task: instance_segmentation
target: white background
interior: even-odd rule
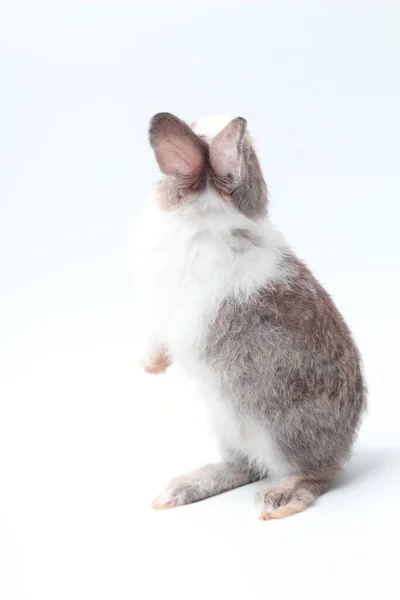
[[[0,16],[0,600],[42,600],[271,597],[344,598],[378,593],[384,598],[396,598],[400,491],[399,315],[400,129],[400,5],[393,1],[321,1],[140,3],[124,1],[2,1]],[[253,506],[253,494],[265,484],[257,483],[210,500],[172,511],[151,511],[148,504],[170,477],[215,458],[215,450],[206,428],[202,411],[191,395],[191,385],[174,366],[166,377],[147,377],[136,367],[135,306],[129,271],[130,238],[138,206],[159,173],[147,142],[147,121],[157,111],[171,111],[188,120],[209,114],[230,114],[248,119],[271,192],[271,218],[327,287],[350,324],[363,354],[370,393],[370,407],[354,456],[335,488],[304,513],[279,522],[260,522]]]

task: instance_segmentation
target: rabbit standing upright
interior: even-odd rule
[[[174,361],[180,364],[201,388],[219,443],[222,460],[174,479],[153,504],[153,508],[169,508],[197,501],[268,476],[270,469],[282,470],[286,477],[275,486],[257,494],[261,519],[282,518],[303,510],[328,488],[349,454],[366,404],[365,391],[359,355],[348,328],[330,297],[308,269],[295,255],[269,222],[267,189],[244,118],[208,117],[190,125],[168,113],[159,113],[150,122],[150,139],[159,167],[165,176],[157,186],[145,209],[139,228],[137,264],[137,279],[147,311],[147,340],[143,358],[144,369],[150,373],[162,373]]]

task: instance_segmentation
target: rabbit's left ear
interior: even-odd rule
[[[213,140],[210,146],[210,164],[212,169],[217,176],[230,179],[234,182],[239,182],[243,176],[244,162],[243,158],[244,140],[247,127],[247,121],[241,117],[237,117],[228,123]]]
[[[157,161],[162,172],[167,175],[196,177],[201,175],[205,169],[206,159],[206,149],[205,145],[202,141],[192,130],[188,125],[177,117],[169,113],[158,113],[151,119],[149,131],[150,143],[154,150]]]

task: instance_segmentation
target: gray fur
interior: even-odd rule
[[[230,231],[232,238],[232,243],[230,245],[233,250],[237,252],[244,252],[253,246],[261,247],[264,242],[261,237],[256,235],[249,230],[244,228],[235,228]]]
[[[232,298],[224,300],[209,330],[201,358],[218,377],[223,398],[234,408],[237,421],[245,427],[249,418],[263,427],[287,465],[291,475],[272,488],[259,492],[255,498],[262,504],[261,520],[282,518],[304,510],[321,494],[327,490],[349,455],[366,405],[366,393],[359,354],[347,326],[329,296],[303,263],[289,253],[285,258],[292,274],[289,280],[261,290],[246,302]],[[268,464],[251,463],[234,448],[224,448],[231,462],[209,466],[173,480],[166,490],[173,502],[170,506],[194,502],[262,478],[268,473]]]
[[[214,322],[210,328],[204,351],[204,358],[218,376],[223,394],[233,405],[238,419],[246,418],[249,414],[257,421],[265,424],[277,448],[291,468],[292,472],[304,475],[316,473],[325,468],[340,466],[348,456],[365,406],[365,391],[358,352],[345,323],[329,296],[304,265],[293,256],[286,257],[296,270],[290,281],[261,290],[245,303],[230,299],[224,301]]]
[[[347,326],[330,297],[304,264],[288,251],[282,258],[284,270],[291,274],[284,280],[259,290],[245,301],[233,297],[223,300],[215,317],[211,323],[199,358],[217,378],[222,398],[234,412],[236,422],[245,429],[249,420],[272,439],[273,446],[289,469],[291,475],[273,488],[259,493],[257,497],[263,504],[261,519],[281,518],[305,509],[312,501],[327,489],[349,455],[366,405],[366,388],[363,380],[360,356]],[[257,219],[266,215],[268,203],[267,189],[257,158],[246,130],[246,120],[239,118],[232,120],[209,145],[175,117],[163,113],[152,119],[150,137],[153,147],[157,147],[157,136],[174,133],[184,136],[204,156],[204,169],[194,177],[167,177],[159,185],[159,201],[166,210],[172,210],[186,202],[193,202],[193,194],[210,184],[220,193],[221,197],[249,218]],[[169,500],[158,508],[193,502],[255,480],[268,472],[268,464],[250,464],[236,447],[225,448],[232,460],[195,471],[173,481],[166,491]],[[263,242],[246,229],[232,229],[226,241],[232,252],[244,252]]]
[[[259,218],[265,216],[267,212],[268,200],[267,188],[263,177],[257,156],[249,141],[244,159],[246,167],[242,184],[232,192],[232,200],[235,205],[242,213],[251,218]]]
[[[250,137],[247,132],[245,119],[239,117],[234,119],[215,137],[210,146],[211,180],[217,189],[223,194],[228,194],[233,205],[246,216],[253,219],[265,216],[267,209],[268,200],[267,189],[256,154],[252,146]],[[225,169],[219,169],[220,155],[227,151],[231,151],[233,146],[236,154],[236,160],[231,161],[231,170],[227,173]]]
[[[207,465],[172,480],[163,494],[170,503],[174,503],[181,505],[199,501],[253,482],[260,478],[260,473],[245,460],[239,460],[235,462],[224,462]],[[157,498],[154,503],[157,504]]]

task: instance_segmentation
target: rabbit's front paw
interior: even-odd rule
[[[141,364],[146,373],[153,374],[160,374],[165,372],[172,362],[167,350],[164,347],[159,349],[155,352],[143,359],[142,358]]]

